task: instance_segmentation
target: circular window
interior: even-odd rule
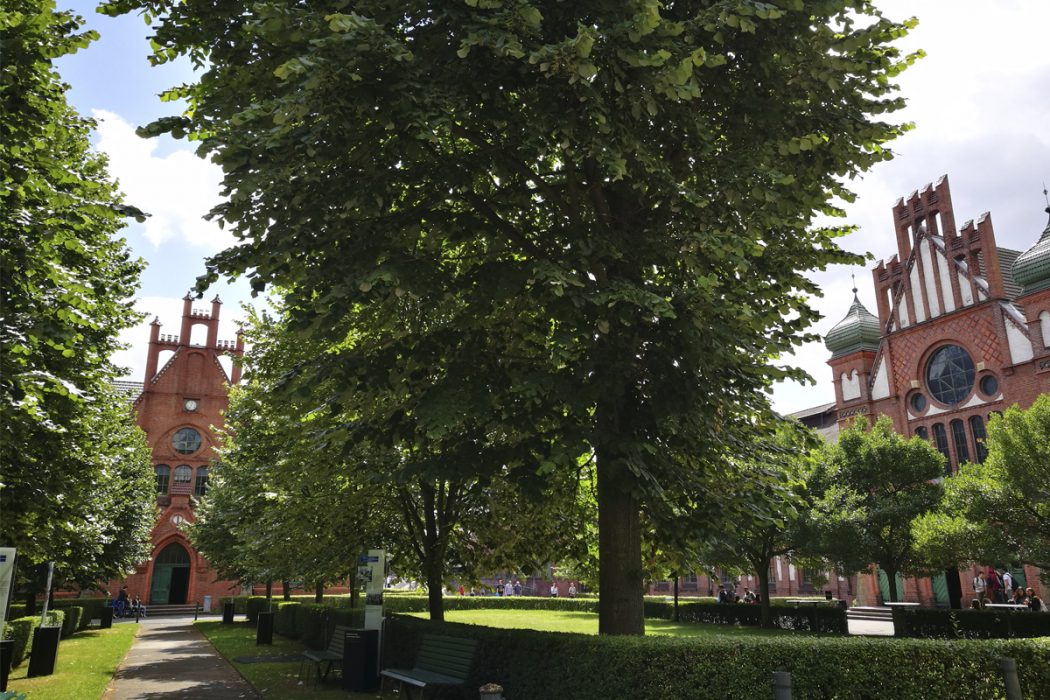
[[[986,375],[980,379],[980,388],[983,393],[988,396],[994,396],[998,394],[999,384],[995,376],[991,375]]]
[[[911,405],[916,413],[920,413],[924,411],[927,405],[927,401],[924,395],[920,393],[917,393],[912,396]]]
[[[177,431],[173,438],[172,444],[175,451],[181,454],[191,454],[200,449],[202,442],[201,435],[195,430],[191,428],[184,428]]]
[[[961,402],[970,392],[974,385],[975,367],[970,355],[961,347],[956,345],[948,345],[937,350],[930,359],[926,368],[926,381],[928,389],[934,398],[942,403],[951,405]]]

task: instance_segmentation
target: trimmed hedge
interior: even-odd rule
[[[598,612],[598,599],[561,598],[517,596],[506,597],[490,596],[444,596],[444,611],[459,610],[496,609],[531,610],[558,610],[580,612]],[[384,596],[384,612],[397,613],[424,612],[428,611],[428,598],[419,596]]]
[[[848,633],[847,611],[837,606],[825,605],[792,606],[770,604],[772,625],[777,629],[826,633]],[[738,624],[758,627],[761,623],[761,606],[753,604],[723,604],[703,602],[679,603],[679,618],[681,622],[715,624]],[[673,603],[646,601],[645,606],[645,618],[673,619]]]
[[[235,614],[242,615],[248,615],[248,600],[257,598],[265,600],[265,596],[223,596],[218,599],[218,607],[215,612],[221,612],[223,605],[228,602],[233,602],[235,607]],[[336,596],[325,596],[323,605],[339,607],[350,607],[350,598],[346,594]],[[314,595],[292,595],[290,601],[284,601],[280,596],[272,598],[275,606],[283,602],[292,602],[316,604]],[[265,605],[261,609],[265,609]]]
[[[278,634],[285,637],[293,639],[298,639],[300,635],[297,624],[299,614],[302,604],[298,602],[282,602],[277,604],[274,627],[274,631]]]
[[[81,608],[82,612],[78,620],[77,631],[86,629],[92,620],[100,619],[102,615],[102,609],[108,606],[108,598],[72,598],[55,600],[54,609],[59,610],[64,610],[75,607]]]
[[[256,625],[258,618],[258,613],[268,611],[272,599],[262,596],[249,596],[246,601],[245,613],[249,622]]]
[[[79,606],[68,606],[63,611],[65,614],[62,626],[61,637],[64,639],[70,637],[78,631],[80,622],[83,616],[84,609]]]
[[[915,609],[893,608],[894,629],[897,635],[905,637],[951,639],[992,639],[1050,637],[1050,615],[1026,611],[1016,611],[999,609],[985,610],[956,610],[921,608]]]
[[[40,615],[35,615],[10,620],[5,624],[4,637],[13,641],[12,666],[17,668],[28,656],[31,649],[33,632],[40,625]],[[63,626],[65,616],[63,611],[50,610],[48,614],[48,626]]]
[[[506,699],[564,697],[576,700],[605,700],[612,698],[655,700],[677,697],[772,698],[772,672],[779,670],[791,671],[795,698],[845,698],[1002,697],[1002,680],[997,660],[1004,655],[1016,660],[1024,696],[1036,698],[1050,686],[1050,640],[939,641],[935,640],[796,636],[740,638],[602,637],[578,634],[499,629],[430,621],[404,616],[390,616],[384,636],[384,664],[389,667],[412,667],[423,632],[478,639],[478,657],[459,697],[476,697],[476,688],[489,681],[503,685]]]

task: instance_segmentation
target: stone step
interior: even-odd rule
[[[193,615],[197,608],[195,604],[174,604],[170,605],[167,604],[163,605],[149,605],[145,606],[147,615],[151,617],[156,616],[181,615]],[[134,616],[132,612],[129,616]]]
[[[887,607],[877,606],[858,606],[847,610],[847,619],[856,619],[888,621],[892,621],[892,609]]]

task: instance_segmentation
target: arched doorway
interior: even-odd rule
[[[178,543],[172,542],[163,548],[154,558],[153,571],[150,590],[150,604],[186,604],[190,575],[190,556],[186,549]]]

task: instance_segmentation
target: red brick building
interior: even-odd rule
[[[228,387],[240,380],[240,369],[223,358],[243,355],[243,341],[239,333],[235,341],[218,339],[221,303],[217,297],[211,303],[210,311],[194,309],[190,294],[184,298],[180,335],[162,334],[159,319],[152,321],[144,383],[123,382],[122,387],[133,395],[138,424],[145,432],[153,454],[159,516],[152,533],[153,548],[149,560],[137,566],[135,572],[124,581],[110,581],[109,590],[114,593],[125,583],[132,596],[138,595],[150,605],[200,603],[206,595],[215,598],[241,590],[237,582],[217,581],[206,560],[193,549],[179,525],[194,520],[194,503],[207,489],[209,467],[218,445],[216,430],[223,425],[223,414],[228,405]]]
[[[894,204],[893,217],[898,253],[872,270],[879,315],[872,315],[856,297],[846,317],[825,336],[835,385],[835,419],[840,427],[857,416],[889,415],[898,433],[929,439],[944,456],[949,474],[961,463],[985,460],[985,426],[989,416],[1014,404],[1027,408],[1039,394],[1050,392],[1050,223],[1030,250],[1023,252],[997,247],[990,213],[985,213],[957,229],[947,175]],[[908,579],[903,586],[906,600],[957,607],[961,598],[968,602],[974,573],[949,571],[932,579]],[[858,597],[872,603],[879,587],[871,575],[860,579]],[[1038,575],[1033,567],[1013,570],[1014,577],[1038,589]],[[887,596],[883,580],[881,596]]]

